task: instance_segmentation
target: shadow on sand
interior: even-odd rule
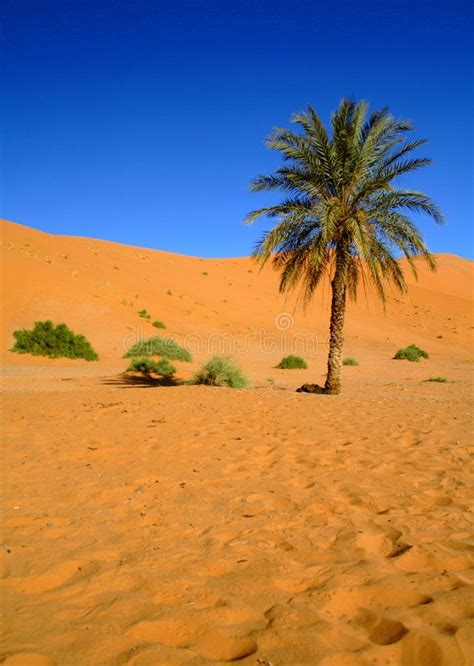
[[[140,387],[144,388],[161,387],[173,387],[186,385],[187,382],[170,378],[158,377],[154,377],[150,375],[135,375],[124,373],[114,377],[107,377],[102,380],[102,384],[123,388]]]

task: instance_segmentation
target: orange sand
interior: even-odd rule
[[[344,394],[337,397],[297,394],[293,390],[303,382],[321,382],[324,376],[328,307],[327,284],[305,316],[277,293],[277,278],[270,269],[260,273],[249,259],[205,260],[93,240],[51,236],[5,221],[2,227],[2,290],[3,430],[1,586],[4,626],[0,658],[6,666],[158,666],[238,663],[271,666],[314,665],[471,666],[474,658],[474,547],[472,515],[469,511],[474,483],[472,468],[472,262],[441,254],[436,277],[420,268],[420,280],[405,297],[391,296],[385,316],[372,293],[348,309],[346,355],[357,358],[360,366],[343,368]],[[121,377],[123,349],[137,337],[165,333],[200,346],[191,367],[179,363],[178,377],[185,378],[220,344],[230,345],[254,386],[244,391],[185,386],[158,388],[130,384]],[[64,322],[87,336],[102,357],[98,363],[37,358],[9,353],[13,330],[47,318]],[[317,335],[320,345],[307,355],[309,370],[284,371],[273,368],[297,335]],[[417,363],[392,361],[395,350],[413,341],[430,352],[430,360]],[[168,326],[159,332],[136,314],[143,308]],[[423,383],[424,378],[445,375],[451,384]]]

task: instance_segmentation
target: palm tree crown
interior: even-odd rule
[[[416,276],[415,256],[423,256],[431,268],[435,269],[435,260],[428,250],[419,231],[407,215],[411,212],[425,212],[437,222],[442,222],[442,214],[428,196],[420,192],[394,187],[395,178],[431,163],[429,159],[409,156],[413,150],[424,144],[424,140],[407,140],[406,133],[413,129],[409,121],[394,119],[386,108],[368,115],[367,103],[343,100],[332,117],[330,134],[312,107],[293,116],[292,121],[303,131],[295,132],[276,127],[267,139],[267,147],[281,152],[285,163],[272,174],[259,176],[251,182],[252,191],[281,190],[287,197],[279,204],[252,211],[245,220],[250,223],[263,215],[277,220],[276,225],[264,235],[255,248],[254,255],[263,266],[273,255],[273,264],[281,273],[280,290],[285,291],[300,286],[304,305],[308,302],[323,276],[329,274],[332,281],[332,316],[335,308],[342,313],[342,324],[347,292],[350,298],[355,299],[359,282],[369,280],[374,284],[381,298],[385,301],[387,283],[392,282],[401,292],[407,289],[402,269],[395,257],[404,254]],[[342,340],[342,325],[337,339]],[[334,302],[335,291],[340,295]],[[331,337],[334,332],[331,319]]]

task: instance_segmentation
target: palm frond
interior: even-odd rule
[[[256,177],[251,184],[252,191],[281,191],[284,197],[280,204],[261,208],[248,214],[245,222],[251,223],[261,216],[276,220],[275,226],[264,234],[255,247],[254,256],[262,266],[273,256],[273,265],[280,273],[280,289],[284,291],[300,289],[300,299],[307,304],[324,275],[333,276],[337,266],[343,267],[345,284],[350,298],[355,299],[359,285],[372,283],[383,301],[386,297],[386,287],[389,282],[401,291],[407,288],[398,257],[403,255],[416,275],[415,257],[422,257],[433,270],[436,262],[428,250],[419,231],[408,216],[410,212],[426,214],[441,224],[444,216],[434,202],[424,193],[398,188],[396,184],[399,178],[429,164],[429,159],[410,155],[427,141],[421,139],[408,141],[405,135],[413,129],[411,121],[395,119],[385,107],[368,115],[368,104],[344,99],[331,117],[331,134],[312,106],[293,115],[291,119],[298,131],[275,127],[267,139],[267,147],[281,153],[284,164],[273,173]]]

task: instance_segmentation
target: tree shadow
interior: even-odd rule
[[[154,377],[150,375],[135,375],[124,373],[114,377],[108,377],[103,379],[102,382],[104,384],[122,388],[140,387],[144,388],[163,387],[173,387],[186,385],[186,381],[165,377]]]
[[[310,393],[322,395],[328,394],[325,388],[320,386],[317,384],[305,384],[295,390],[297,391],[295,392],[304,393]]]

